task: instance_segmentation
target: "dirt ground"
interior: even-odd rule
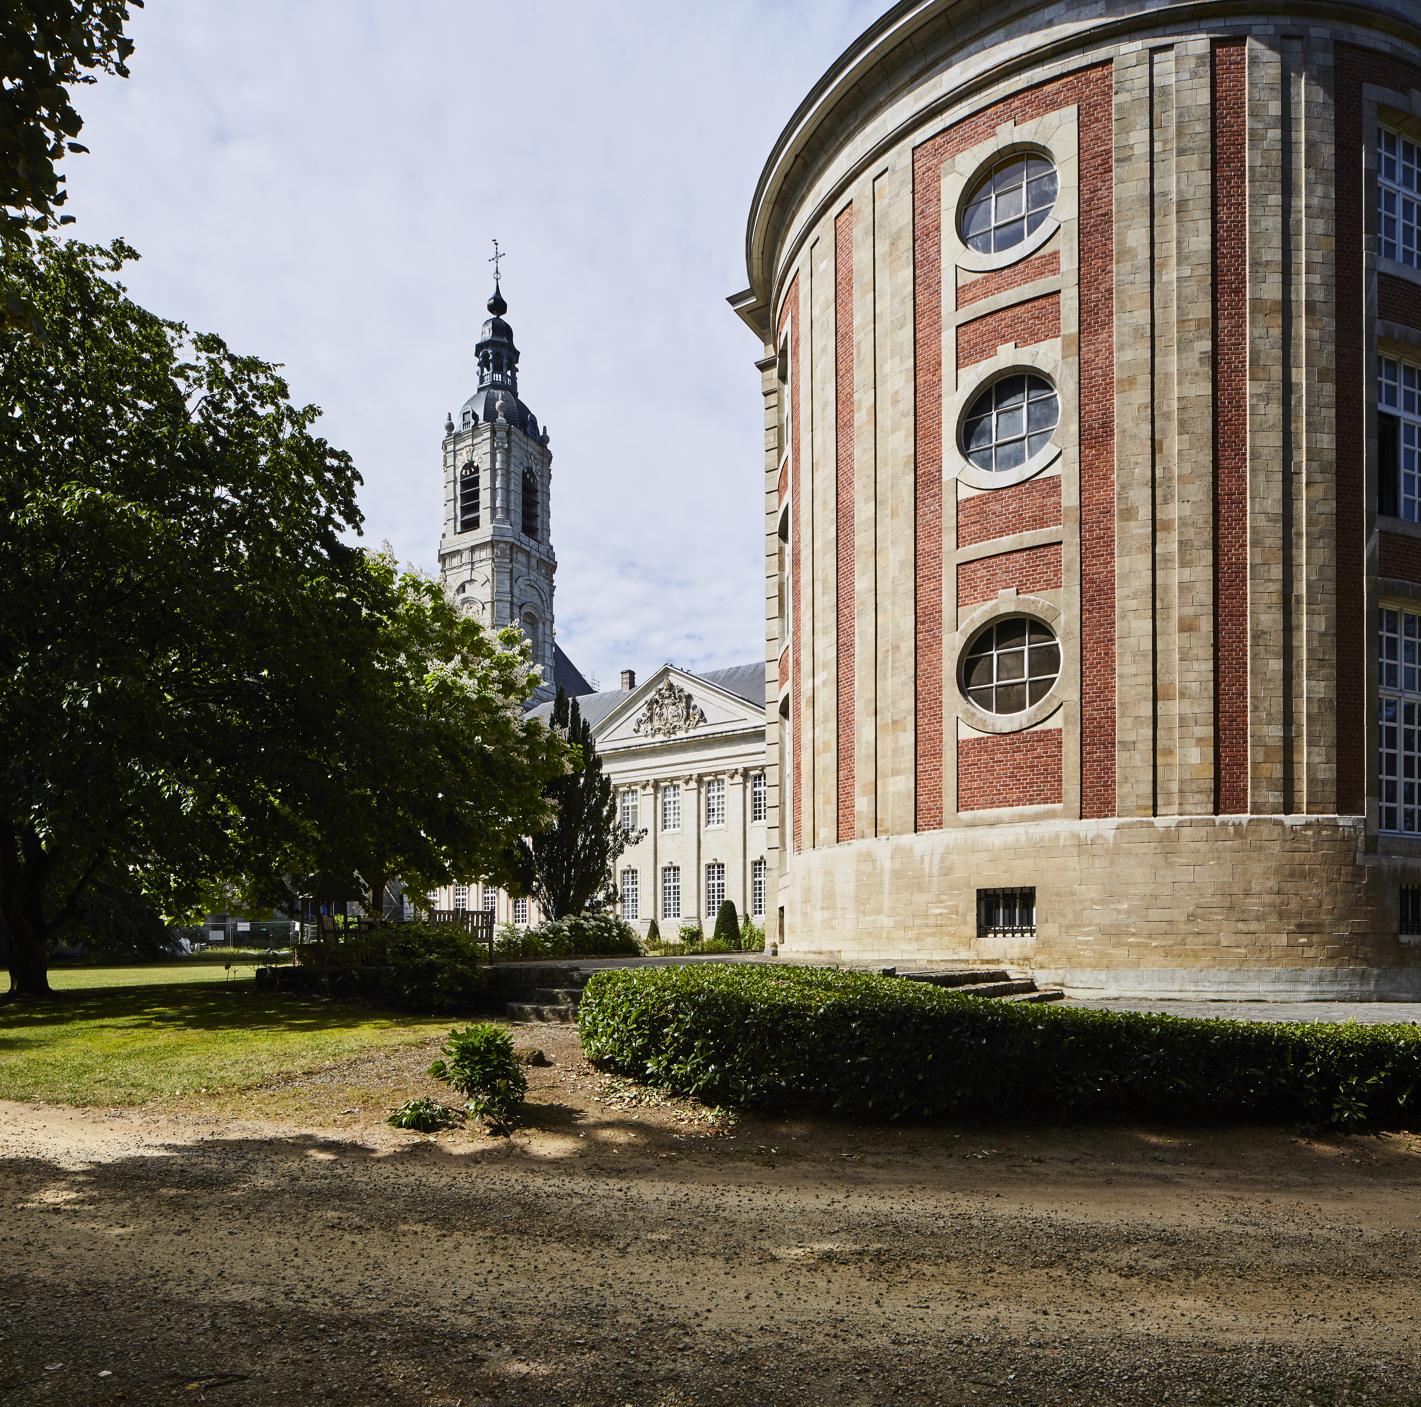
[[[1317,1139],[1282,1131],[856,1129],[832,1124],[713,1120],[695,1105],[648,1100],[583,1063],[572,1028],[514,1028],[519,1043],[541,1045],[553,1064],[532,1070],[526,1129],[503,1141],[466,1129],[430,1138],[393,1131],[380,1121],[393,1102],[434,1088],[421,1075],[429,1048],[372,1058],[266,1091],[283,1122],[245,1117],[263,1105],[260,1090],[235,1112],[196,1106],[160,1113],[0,1103],[0,1403],[9,1404],[582,1404],[819,1404],[908,1407],[924,1404],[1420,1404],[1421,1138]]]

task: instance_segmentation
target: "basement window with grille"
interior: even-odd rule
[[[977,890],[977,921],[978,937],[1036,937],[1036,892],[1034,887],[1019,888],[981,889]]]
[[[1421,885],[1402,885],[1399,890],[1400,902],[1400,913],[1399,932],[1402,937],[1421,938]]]

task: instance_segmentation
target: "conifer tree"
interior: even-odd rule
[[[737,911],[733,900],[726,898],[719,907],[713,933],[713,941],[725,943],[733,948],[739,945],[739,929]]]
[[[604,908],[612,899],[611,876],[615,862],[633,838],[619,825],[612,782],[604,775],[589,725],[582,717],[578,703],[558,687],[550,724],[576,750],[572,769],[549,782],[544,789],[544,798],[556,808],[555,824],[521,843],[521,882],[549,918],[558,919]]]

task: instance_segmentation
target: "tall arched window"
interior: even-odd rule
[[[531,647],[534,663],[539,659],[540,638],[539,623],[537,616],[530,611],[524,613],[521,624],[523,632]]]
[[[534,538],[539,537],[539,497],[536,473],[532,468],[524,468],[522,478],[522,531],[524,535]]]
[[[478,464],[471,460],[463,466],[460,476],[458,494],[458,532],[462,533],[478,529],[480,525],[480,473]]]

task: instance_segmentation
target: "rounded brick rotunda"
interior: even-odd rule
[[[748,227],[749,288],[731,301],[761,340],[765,423],[772,915],[785,954],[1022,965],[1072,991],[1194,996],[1421,997],[1421,13],[1413,1],[1173,0],[902,0],[849,48],[807,96],[776,143],[756,190]]]

